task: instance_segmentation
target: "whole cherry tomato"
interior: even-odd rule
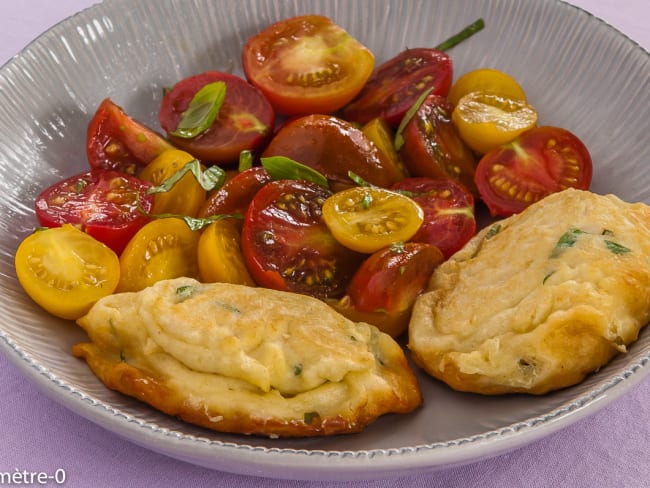
[[[257,192],[247,211],[242,230],[242,249],[248,269],[258,284],[270,288],[295,292],[322,298],[338,297],[342,294],[360,259],[359,255],[340,244],[332,235],[322,218],[322,205],[331,194],[330,190],[311,182],[300,180],[277,180],[269,183]]]
[[[233,163],[237,161],[241,152],[245,150],[256,151],[266,142],[274,127],[275,113],[269,102],[261,92],[241,78],[231,74],[214,71],[209,71],[186,78],[178,82],[167,92],[162,101],[159,116],[161,126],[167,133],[172,143],[177,147],[186,151],[205,163]],[[225,83],[225,98],[219,109],[215,120],[207,129],[194,137],[185,138],[174,134],[194,97],[205,85],[219,82]]]
[[[73,176],[54,184],[41,192],[37,197],[35,203],[36,216],[41,226],[54,227],[68,223],[74,225],[105,244],[119,255],[130,239],[150,218],[147,214],[152,210],[154,197],[147,194],[147,190],[151,187],[150,183],[128,174],[110,170],[95,170]]]
[[[268,27],[250,38],[243,49],[243,67],[249,81],[264,93],[278,112],[287,115],[302,115],[314,113],[332,113],[345,105],[360,91],[372,72],[374,65],[374,55],[342,28],[326,17],[318,15],[305,15],[282,20]]]
[[[157,156],[167,149],[173,149],[172,145],[156,132],[130,117],[117,105],[109,99],[105,99],[99,106],[88,126],[86,146],[88,160],[91,168],[116,170],[131,174],[135,173],[139,167],[145,166]]]
[[[404,179],[393,186],[392,190],[402,192],[409,195],[424,211],[424,220],[421,227],[410,240],[414,242],[425,242],[436,246],[442,253],[446,259],[463,247],[465,243],[475,235],[477,227],[474,209],[474,199],[472,194],[461,184],[450,178],[413,177]]]
[[[336,309],[351,319],[362,319],[379,327],[385,332],[396,337],[406,330],[411,310],[416,298],[426,289],[432,273],[439,264],[445,259],[439,249],[431,244],[410,242],[393,244],[370,255],[361,265],[355,273],[348,286],[346,296],[335,305]]]
[[[568,130],[556,127],[542,126],[526,131],[511,142],[490,151],[482,157],[476,170],[475,179],[481,199],[485,202],[492,216],[508,216],[521,211],[549,194],[571,187],[585,190],[590,187],[592,176],[592,162],[590,154],[581,140]]]
[[[348,173],[352,171],[371,184],[386,188],[403,177],[403,172],[399,171],[395,166],[362,131],[343,119],[328,115],[314,114],[288,121],[275,135],[263,153],[261,157],[284,156],[319,171],[329,180],[334,190],[353,185]]]
[[[343,115],[346,119],[357,123],[364,124],[377,117],[381,117],[391,126],[395,128],[399,125],[407,111],[412,107],[422,94],[428,90],[433,94],[445,97],[451,86],[453,75],[453,67],[451,59],[446,53],[432,48],[415,48],[404,50],[398,55],[382,64],[373,74],[357,97],[348,105],[344,108]]]
[[[451,118],[453,107],[445,98],[434,94],[429,94],[409,122],[404,126],[402,134],[404,142],[399,153],[412,176],[449,177],[456,179],[466,186],[472,193],[476,193],[473,176],[476,164],[476,160],[472,151],[462,140],[452,122]]]

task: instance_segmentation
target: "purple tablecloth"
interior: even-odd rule
[[[281,487],[328,486],[327,482],[300,482],[248,477],[212,471],[163,456],[132,444],[64,408],[51,400],[23,377],[12,363],[0,354],[0,484],[10,484],[6,473],[41,472],[53,476],[46,484],[55,485],[64,476],[66,486],[170,487],[174,486]],[[345,483],[352,488],[392,486],[425,487],[479,486],[484,487],[641,487],[650,484],[650,379],[646,378],[628,393],[594,414],[560,431],[520,449],[491,459],[427,474],[415,474],[410,477]],[[4,64],[34,38],[56,23],[92,4],[96,0],[0,0],[0,64]],[[646,48],[650,48],[650,2],[646,0],[571,0],[577,5],[603,19]],[[16,476],[12,484],[29,484],[23,476]],[[37,485],[46,480],[34,478],[31,484]]]

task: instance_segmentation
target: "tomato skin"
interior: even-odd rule
[[[135,175],[137,168],[145,166],[153,159],[165,150],[174,148],[173,146],[157,133],[127,115],[123,109],[107,98],[102,101],[88,126],[86,144],[87,158],[92,169],[111,169]]]
[[[509,143],[491,150],[480,159],[476,172],[475,178],[480,196],[487,206],[492,216],[509,216],[522,211],[530,205],[550,194],[570,187],[585,190],[589,189],[592,178],[592,161],[588,150],[578,137],[566,129],[549,126],[542,126],[526,131]]]
[[[177,147],[193,155],[205,163],[216,163],[227,164],[237,162],[240,152],[246,150],[256,151],[263,146],[272,132],[275,121],[275,112],[266,97],[257,89],[238,76],[216,71],[209,71],[188,77],[175,84],[162,100],[159,115],[160,126],[166,131],[171,142]],[[226,83],[226,95],[224,101],[212,126],[197,136],[188,139],[172,135],[195,94],[207,84],[220,81]]]
[[[15,265],[17,277],[24,290],[37,304],[50,313],[58,317],[70,320],[76,320],[85,314],[97,300],[114,292],[119,279],[120,273],[118,256],[109,248],[92,237],[69,224],[38,231],[25,238],[19,245],[15,255]]]
[[[431,275],[437,266],[443,262],[444,257],[440,250],[432,244],[409,242],[404,244],[391,246],[379,250],[367,257],[355,273],[348,286],[346,296],[333,306],[349,318],[368,321],[394,337],[401,335],[406,329],[412,308],[416,298],[427,288]]]
[[[247,270],[241,249],[241,239],[240,226],[232,219],[226,218],[213,222],[202,231],[198,244],[198,264],[202,282],[224,282],[251,286],[255,286],[255,282]]]
[[[423,221],[423,210],[414,200],[399,193],[376,187],[353,187],[334,194],[325,201],[322,211],[325,222],[336,239],[342,244],[348,248],[361,253],[371,253],[397,242],[409,240],[419,229]]]
[[[128,243],[119,259],[120,267],[120,279],[116,291],[121,292],[139,291],[161,280],[186,276],[199,279],[198,256],[198,249],[199,233],[190,229],[184,221],[178,218],[162,218],[153,220],[141,228]]]
[[[416,234],[411,238],[411,242],[425,242],[436,246],[446,259],[459,250],[475,235],[477,228],[474,197],[464,186],[450,178],[411,177],[396,183],[391,189],[397,191],[405,191],[422,207],[424,214],[424,222]]]
[[[321,298],[328,298],[341,296],[361,257],[339,244],[330,233],[322,218],[322,204],[332,194],[329,190],[314,183],[300,180],[276,180],[269,183],[257,192],[247,211],[242,230],[242,250],[248,270],[259,285],[275,289],[305,294]]]
[[[354,185],[348,174],[349,170],[355,173],[371,184],[382,187],[388,187],[403,176],[393,170],[394,166],[367,137],[362,131],[343,119],[328,115],[315,114],[288,121],[275,135],[263,153],[261,157],[284,156],[315,169],[324,175],[335,190]]]
[[[333,113],[349,102],[361,89],[370,76],[374,67],[374,55],[342,28],[326,17],[319,15],[305,15],[285,19],[275,23],[250,38],[244,46],[242,60],[245,73],[249,81],[263,92],[278,112],[287,115],[304,115],[314,113]]]
[[[432,89],[431,93],[445,97],[451,86],[453,75],[453,66],[451,58],[444,52],[429,48],[414,48],[405,50],[378,67],[359,94],[343,111],[343,117],[347,120],[364,124],[377,117],[382,117],[392,128],[397,128],[406,113],[425,91]]]
[[[236,175],[230,179],[220,188],[212,193],[201,208],[199,212],[199,217],[205,218],[213,215],[224,214],[238,214],[245,215],[248,207],[255,194],[265,185],[271,181],[271,177],[263,167],[257,166],[248,169]]]
[[[432,94],[427,97],[411,120],[407,123],[403,131],[404,144],[398,152],[412,176],[450,177],[459,181],[469,189],[472,193],[476,194],[474,175],[476,164],[476,159],[473,153],[462,140],[452,122],[451,118],[453,107],[444,97]]]
[[[150,220],[148,214],[153,206],[153,195],[147,195],[150,184],[134,176],[116,171],[99,169],[79,174],[56,183],[42,191],[35,200],[36,216],[41,226],[55,227],[68,223],[74,225],[105,244],[119,255],[127,243],[138,230]]]

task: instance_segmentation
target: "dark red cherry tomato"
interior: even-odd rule
[[[210,71],[186,78],[175,84],[162,100],[159,116],[161,126],[167,133],[173,144],[207,163],[232,163],[237,161],[242,150],[258,150],[267,140],[273,129],[275,118],[275,113],[269,102],[261,92],[240,77],[222,72]],[[190,103],[197,92],[207,84],[221,81],[226,84],[226,95],[214,122],[207,130],[192,138],[184,138],[173,135]]]
[[[111,169],[135,175],[137,168],[145,166],[165,150],[174,149],[172,145],[156,132],[130,117],[117,105],[109,99],[105,99],[99,106],[88,126],[86,146],[89,164],[92,169]]]
[[[236,175],[225,183],[222,187],[211,194],[206,201],[199,212],[199,217],[207,217],[219,214],[231,214],[238,213],[244,216],[247,209],[255,194],[265,185],[271,181],[271,177],[263,167],[252,167]]]
[[[370,78],[361,92],[349,105],[344,108],[343,115],[346,119],[357,123],[364,124],[377,117],[384,118],[394,129],[398,126],[405,114],[424,92],[432,88],[432,93],[445,97],[449,91],[453,76],[453,68],[451,59],[446,53],[430,48],[414,48],[405,50],[380,66]]]
[[[125,173],[109,170],[92,170],[63,180],[49,187],[39,194],[35,202],[36,215],[41,225],[47,227],[57,227],[67,223],[76,226],[120,254],[130,239],[150,218],[145,214],[151,211],[153,204],[153,195],[147,195],[147,190],[151,185],[147,182]]]
[[[424,221],[419,230],[410,240],[414,242],[425,242],[436,246],[443,254],[446,259],[463,247],[468,240],[475,235],[477,227],[474,209],[474,199],[472,195],[464,186],[452,179],[448,178],[412,177],[403,180],[393,185],[392,190],[403,192],[415,200],[424,211]]]
[[[288,115],[300,115],[315,113],[332,113],[345,105],[360,91],[372,72],[374,65],[374,55],[342,28],[326,17],[319,15],[305,15],[285,19],[271,25],[249,39],[243,49],[243,67],[248,79],[266,95],[278,112]]]
[[[473,153],[462,140],[452,122],[451,117],[453,106],[443,97],[436,95],[429,95],[424,101],[410,121],[405,126],[402,133],[404,141],[403,146],[399,149],[399,154],[412,176],[450,177],[459,181],[475,194],[474,174],[476,165],[476,159]]]
[[[328,179],[335,189],[353,185],[347,173],[352,171],[373,185],[387,187],[404,177],[403,170],[395,165],[362,131],[346,121],[333,116],[316,114],[295,119],[286,123],[277,133],[263,152],[262,157],[285,156],[319,171]]]
[[[336,297],[342,294],[360,259],[359,255],[339,244],[330,233],[322,218],[322,204],[332,194],[329,190],[314,183],[300,180],[277,180],[269,183],[257,192],[247,211],[242,230],[242,250],[249,271],[259,285],[269,288],[295,292],[322,298]]]
[[[508,216],[519,212],[548,195],[571,187],[585,190],[590,187],[592,176],[592,160],[587,148],[577,136],[566,130],[558,127],[543,126],[526,131],[511,142],[490,151],[481,158],[476,171],[475,180],[480,196],[487,206],[492,216]]]
[[[416,298],[427,288],[431,275],[435,269],[444,259],[440,250],[432,244],[410,242],[395,244],[371,254],[361,265],[355,273],[348,286],[346,296],[334,307],[348,317],[352,319],[369,321],[394,337],[399,335],[406,330],[411,310]]]

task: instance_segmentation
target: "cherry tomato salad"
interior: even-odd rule
[[[15,255],[16,275],[28,295],[48,312],[66,319],[78,319],[100,298],[115,292],[139,291],[163,279],[188,276],[207,282],[225,282],[278,289],[318,297],[351,319],[369,322],[395,337],[405,332],[414,300],[424,291],[435,268],[465,245],[477,231],[477,209],[484,206],[493,218],[509,216],[550,194],[568,187],[588,189],[592,174],[591,156],[579,138],[564,128],[538,125],[538,114],[513,76],[484,66],[454,79],[452,59],[447,51],[483,28],[482,18],[437,47],[408,48],[376,67],[373,52],[328,18],[320,15],[305,15],[278,21],[250,38],[243,48],[242,65],[245,78],[217,71],[192,74],[165,91],[159,111],[160,133],[132,118],[110,98],[102,101],[88,126],[86,145],[89,169],[45,188],[35,201],[36,217],[42,227],[22,241]]]

